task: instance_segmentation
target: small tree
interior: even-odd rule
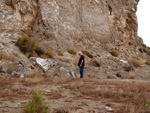
[[[31,101],[25,106],[24,113],[50,113],[50,112],[49,108],[44,101],[42,94],[41,94],[37,92],[36,91],[33,95],[32,100],[33,101]]]

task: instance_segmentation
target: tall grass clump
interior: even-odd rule
[[[132,64],[136,67],[139,67],[145,64],[146,60],[143,59],[139,57],[133,57],[129,59],[128,58],[128,62]]]
[[[41,94],[37,92],[36,92],[33,94],[32,101],[27,104],[24,109],[24,113],[50,113],[50,109],[49,108],[47,104],[46,106],[46,103],[44,101],[42,94]]]
[[[118,57],[120,53],[118,50],[113,49],[113,50],[110,51],[110,54],[115,57]]]
[[[60,56],[64,56],[64,54],[62,50],[60,50],[58,54]]]
[[[32,37],[25,36],[23,37],[19,37],[17,40],[16,44],[24,54],[31,54],[29,55],[33,56],[37,47],[37,40],[32,38]]]

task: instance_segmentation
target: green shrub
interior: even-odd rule
[[[150,110],[150,100],[148,100],[146,105],[148,110],[149,108]]]
[[[60,50],[58,54],[60,56],[64,56],[64,54],[62,50]]]
[[[78,53],[76,51],[72,49],[68,49],[68,52],[73,55],[76,55]]]
[[[49,108],[44,101],[42,94],[41,94],[37,92],[36,92],[33,94],[32,101],[27,104],[24,109],[24,113],[50,113],[50,109]]]
[[[83,51],[81,52],[90,58],[93,58],[93,56],[90,52],[86,51]]]
[[[118,52],[120,51],[114,49],[112,50],[111,50],[110,54],[115,57],[118,57],[120,53]]]
[[[24,54],[29,53],[32,57],[34,55],[35,51],[35,50],[37,47],[37,41],[31,37],[25,36],[23,37],[19,37],[16,43],[16,44]]]
[[[25,36],[23,37],[19,37],[16,43],[16,44],[24,54],[25,54],[29,57],[30,57],[38,55],[39,57],[43,57],[44,55],[44,58],[53,58],[54,54],[54,51],[52,50],[46,51],[42,49],[42,48],[38,46],[37,40],[32,38],[32,37]]]

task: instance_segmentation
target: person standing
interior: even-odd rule
[[[78,52],[78,54],[80,57],[79,62],[78,60],[78,65],[80,69],[80,78],[84,78],[84,71],[85,61],[84,56],[82,52]]]

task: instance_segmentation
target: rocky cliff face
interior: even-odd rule
[[[137,46],[138,42],[137,31],[137,19],[136,15],[138,0],[85,0],[27,0],[0,0],[0,33],[1,37],[5,37],[5,35],[9,36],[15,39],[19,35],[23,35],[24,33],[31,36],[38,38],[38,40],[48,48],[50,47],[55,48],[61,48],[65,49],[69,47],[75,47],[78,49],[89,49],[94,50],[118,48],[125,50],[128,49],[133,49]]]
[[[139,0],[0,0],[0,49],[2,55],[3,51],[9,55],[15,55],[20,60],[17,63],[18,66],[24,69],[18,71],[25,74],[29,72],[34,73],[36,69],[39,73],[50,75],[70,75],[67,73],[72,73],[72,69],[70,69],[70,65],[74,67],[78,61],[78,57],[70,54],[67,51],[69,48],[79,50],[83,50],[92,54],[92,57],[86,57],[86,68],[87,72],[85,72],[87,76],[95,77],[95,75],[106,75],[110,76],[115,75],[128,75],[128,73],[124,67],[128,67],[129,63],[127,61],[130,56],[139,56],[143,54],[137,52],[138,46],[142,44],[141,40],[137,35],[137,19],[136,15],[137,7]],[[43,71],[36,67],[36,63],[29,59],[22,53],[20,52],[18,47],[15,46],[15,43],[18,37],[26,34],[33,37],[37,39],[40,46],[45,50],[53,49],[55,54],[53,59],[50,59],[56,64],[54,67],[48,68],[48,71]],[[117,49],[120,53],[119,57],[113,57],[110,53],[110,49]],[[139,49],[144,55],[145,53],[150,54],[149,49],[144,46]],[[64,56],[59,56],[58,52],[63,49]],[[0,69],[4,67],[8,63],[0,63],[1,65]],[[78,72],[76,66],[73,71]],[[6,69],[2,69],[2,73],[6,71]],[[101,67],[99,70],[99,65]]]

